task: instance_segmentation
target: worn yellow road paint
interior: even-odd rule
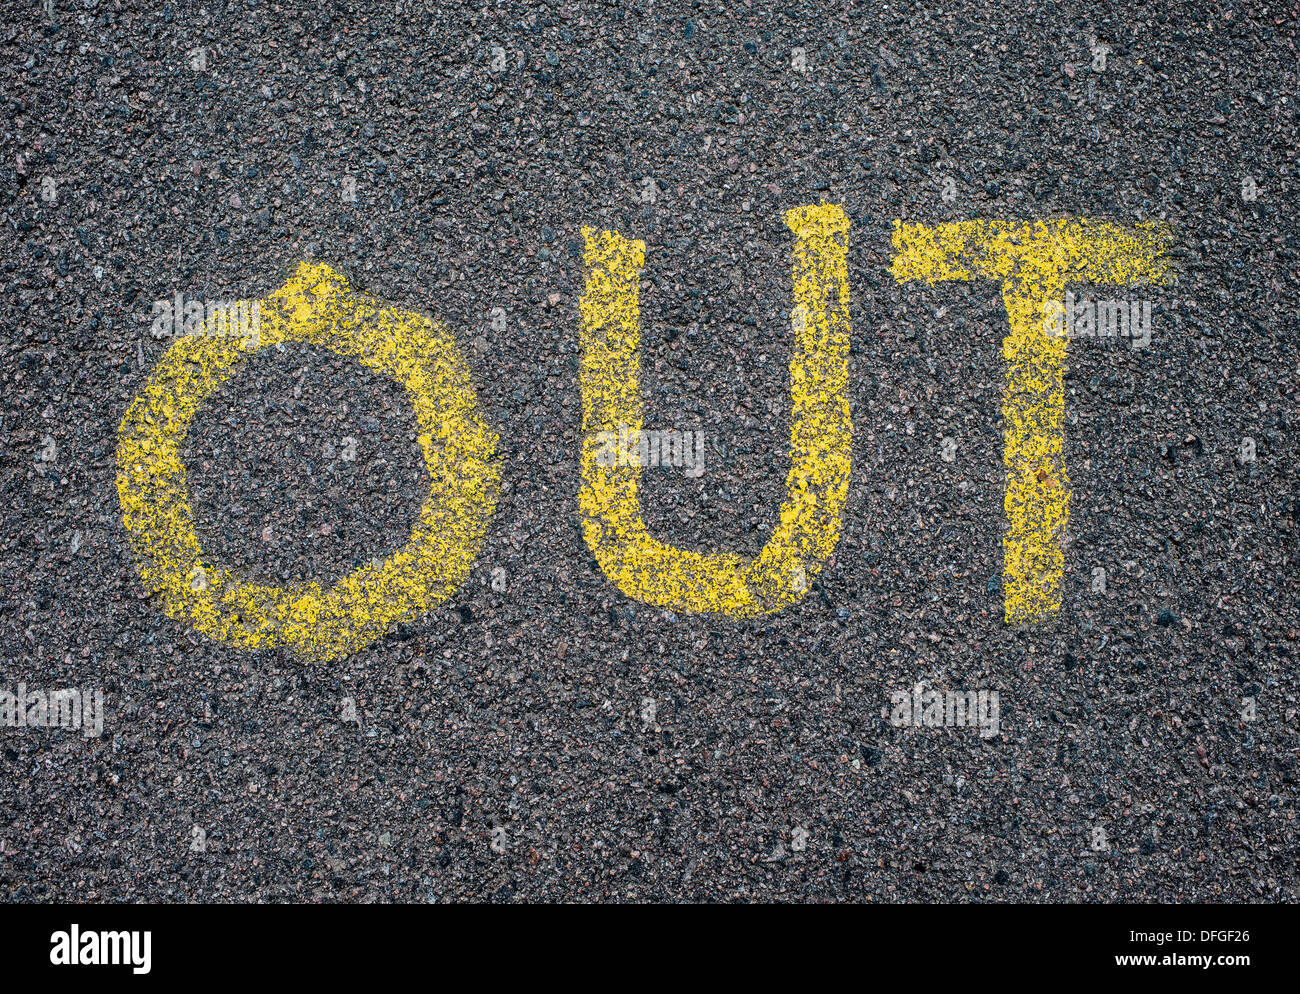
[[[850,475],[851,426],[847,398],[849,341],[848,220],[840,206],[825,204],[789,210],[783,219],[796,238],[793,254],[794,309],[790,312],[795,338],[789,370],[792,408],[791,459],[779,524],[758,556],[750,560],[733,554],[706,554],[678,549],[653,539],[642,520],[638,494],[640,466],[609,466],[599,459],[601,432],[640,432],[643,418],[639,376],[639,276],[645,260],[645,244],[613,232],[584,228],[586,285],[581,304],[583,431],[581,510],[583,535],[603,571],[627,596],[676,611],[718,613],[740,618],[773,612],[800,599],[837,543]]]
[[[1051,334],[1044,321],[1048,303],[1062,301],[1066,284],[1123,285],[1164,282],[1170,275],[1165,251],[1170,239],[1169,225],[1151,221],[1128,226],[1093,220],[1011,222],[974,220],[935,225],[894,222],[892,273],[898,281],[992,280],[999,281],[1011,328],[1002,345],[1006,368],[1003,400],[1006,532],[1004,538],[1004,617],[1008,625],[1037,621],[1059,612],[1062,598],[1063,546],[1071,493],[1063,454],[1064,378],[1067,338]]]
[[[423,316],[393,309],[353,294],[346,279],[326,265],[303,263],[285,285],[262,301],[259,340],[217,337],[210,330],[180,339],[164,355],[125,414],[119,430],[117,483],[124,519],[145,585],[159,594],[165,613],[214,638],[247,649],[290,647],[306,658],[328,660],[355,652],[401,621],[412,620],[449,598],[473,564],[496,501],[499,473],[495,458],[497,437],[476,411],[476,396],[466,364],[449,330]],[[419,428],[418,440],[433,484],[408,543],[383,562],[362,567],[326,590],[313,581],[290,589],[244,582],[220,564],[206,561],[195,531],[180,448],[194,416],[206,399],[257,350],[283,342],[300,342],[326,348],[396,380],[408,390]]]

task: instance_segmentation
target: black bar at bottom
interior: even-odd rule
[[[621,923],[602,909],[598,927],[584,909],[545,909],[545,919],[512,920],[499,909],[459,910],[452,919],[444,910],[405,906],[0,906],[0,956],[6,982],[74,980],[92,982],[110,975],[128,984],[176,980],[346,983],[350,977],[369,984],[408,977],[413,965],[488,954],[486,966],[499,981],[501,968],[562,976],[579,960],[620,950],[628,965],[641,961],[648,981],[668,957],[682,966],[686,956],[734,974],[762,970],[769,954],[808,973],[850,967],[870,975],[897,963],[925,982],[1069,977],[1072,981],[1130,976],[1141,983],[1186,982],[1198,976],[1223,985],[1282,969],[1280,910],[1264,906],[1137,907],[1133,906],[955,907],[898,906],[861,909],[837,928],[820,911],[818,921],[764,920],[757,934],[738,944],[733,937],[755,924],[694,919],[710,910],[651,911],[662,919],[647,930],[644,910],[627,913],[639,919]]]

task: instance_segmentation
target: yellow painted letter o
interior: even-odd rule
[[[462,355],[448,329],[426,317],[389,308],[353,294],[346,279],[325,265],[303,263],[285,285],[258,304],[256,335],[235,337],[220,316],[200,333],[179,339],[165,354],[125,414],[119,429],[117,485],[125,523],[145,585],[159,594],[165,613],[222,642],[248,649],[291,648],[305,658],[331,660],[359,650],[398,623],[416,619],[454,594],[472,566],[496,503],[500,473],[496,460],[497,436],[477,413],[474,388]],[[411,398],[419,428],[418,440],[433,484],[408,542],[382,563],[363,566],[325,591],[313,581],[289,589],[243,582],[223,566],[205,561],[195,530],[179,448],[197,411],[238,366],[261,348],[292,340],[326,348],[401,382]]]

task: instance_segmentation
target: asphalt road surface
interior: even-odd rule
[[[0,481],[0,731],[0,897],[10,901],[1292,901],[1297,900],[1297,512],[1298,23],[1291,3],[997,4],[966,2],[845,11],[841,5],[358,4],[32,2],[0,4],[0,315],[3,332]],[[314,340],[280,338],[272,295],[304,271],[405,314],[437,318],[494,447],[495,508],[466,539],[457,494],[427,543],[456,582],[409,618],[263,625],[255,607],[199,622],[154,581],[126,517],[125,418],[153,381],[207,373],[157,321],[165,303],[260,301],[263,341],[220,378],[176,439],[197,546],[229,585],[296,591],[377,570],[418,532],[435,462],[462,437],[427,435],[409,389],[382,370]],[[700,449],[697,464],[640,468],[640,508],[647,533],[678,550],[751,561],[781,527],[791,461],[798,249],[785,212],[830,205],[847,218],[847,404],[851,458],[830,554],[808,563],[787,601],[747,611],[668,608],[609,579],[584,531],[584,372],[596,346],[584,338],[584,294],[603,232],[641,242],[639,384],[645,426]],[[1120,288],[1067,276],[1072,295],[1150,304],[1149,343],[1082,334],[1068,344],[1058,462],[1026,479],[1032,492],[1069,506],[1037,535],[1062,557],[1051,610],[1008,623],[1011,442],[1008,305],[995,279],[902,279],[894,224],[1070,222],[1158,231],[1167,280]],[[81,693],[88,734],[27,706],[71,688]],[[977,706],[952,724],[954,697]]]

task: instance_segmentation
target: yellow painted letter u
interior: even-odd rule
[[[795,338],[789,367],[792,414],[789,470],[779,524],[756,558],[685,551],[654,539],[644,524],[637,493],[641,467],[602,457],[602,440],[624,432],[636,438],[643,426],[639,376],[639,278],[645,259],[645,244],[613,232],[584,228],[586,285],[580,304],[582,361],[580,379],[583,402],[582,483],[580,506],[584,538],[603,572],[626,595],[652,605],[683,612],[717,613],[740,618],[775,612],[800,599],[836,545],[850,478],[851,423],[847,398],[849,341],[848,220],[840,205],[824,204],[787,210],[783,219],[794,235],[792,324]]]

